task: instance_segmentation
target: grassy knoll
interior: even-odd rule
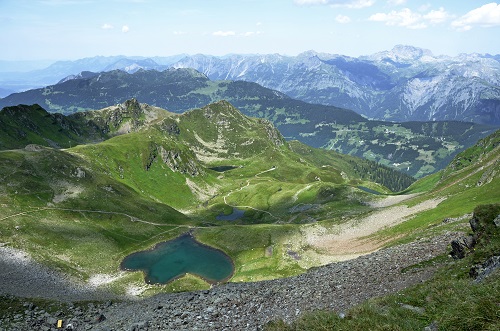
[[[266,279],[279,278],[297,274],[304,271],[292,257],[287,254],[286,249],[286,240],[298,232],[298,226],[290,225],[263,225],[239,226],[223,226],[211,228],[200,229],[195,232],[196,238],[222,250],[232,257],[235,264],[235,274],[231,281],[252,281]]]

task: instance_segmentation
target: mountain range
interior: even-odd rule
[[[5,89],[4,96],[10,91],[24,89],[28,86],[44,86],[77,76],[82,71],[102,72],[118,69],[130,73],[140,70],[164,70],[168,68],[192,68],[203,73],[212,80],[242,80],[256,83],[303,101],[351,109],[368,118],[392,121],[425,121],[448,120],[466,121],[500,126],[500,55],[462,54],[455,57],[433,55],[430,51],[410,46],[397,45],[391,50],[367,56],[354,57],[310,51],[294,56],[285,56],[277,54],[212,56],[199,54],[149,58],[137,57],[98,57],[72,61],[57,62],[45,69],[24,73],[1,73],[0,88]]]
[[[182,66],[188,56],[169,60],[121,57],[99,59],[107,70],[83,70],[58,78],[52,85],[12,94],[0,100],[0,270],[0,329],[53,329],[57,326],[114,329],[173,329],[212,326],[236,329],[302,330],[325,329],[498,330],[500,223],[500,131],[496,127],[462,120],[496,123],[498,108],[495,55],[463,55],[463,68],[422,49],[398,46],[394,50],[356,59],[306,52],[302,64],[284,64],[291,58],[255,64],[238,73],[242,77],[259,69],[267,81],[282,77],[283,88],[302,89],[300,97],[262,86],[263,82],[207,77],[213,74]],[[188,268],[168,284],[149,284],[142,273],[123,269],[121,261],[132,254],[154,249],[180,236],[190,236],[194,242],[225,253],[234,268],[226,284],[212,283]],[[389,119],[408,110],[441,116],[449,109],[462,121],[388,121],[326,103],[327,95],[372,107],[387,107],[380,118]],[[177,254],[171,263],[183,266],[186,260]],[[317,95],[323,103],[303,101]],[[216,59],[233,61],[238,55]],[[235,75],[242,68],[233,63]],[[435,63],[433,70],[422,63]]]
[[[471,123],[450,121],[444,122],[412,122],[398,123],[369,120],[351,110],[326,105],[312,104],[293,99],[280,92],[263,87],[256,83],[243,81],[212,81],[205,75],[193,69],[170,69],[159,72],[155,70],[139,70],[132,74],[119,70],[101,73],[83,72],[78,76],[64,80],[57,84],[14,94],[0,100],[0,107],[22,104],[37,104],[51,112],[66,114],[104,108],[110,105],[120,104],[133,97],[142,102],[174,112],[182,112],[221,100],[227,100],[247,115],[270,120],[288,140],[298,140],[311,146],[335,150],[342,153],[359,156],[400,170],[413,176],[420,177],[438,170],[445,166],[456,153],[471,145],[494,130],[492,127]]]
[[[309,102],[336,106],[351,109],[369,118],[381,120],[398,121],[421,121],[454,120],[500,125],[500,69],[499,56],[472,54],[455,57],[433,56],[430,51],[409,46],[399,45],[388,51],[357,58],[308,51],[295,57],[277,55],[229,56],[223,58],[203,55],[198,55],[184,58],[171,66],[178,68],[193,68],[205,74],[212,79],[226,79],[252,81],[266,87],[280,91],[294,98]]]

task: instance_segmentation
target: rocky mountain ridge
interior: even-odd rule
[[[6,89],[3,96],[7,96],[8,91],[25,89],[53,84],[59,81],[80,78],[78,73],[83,71],[104,72],[116,70],[132,73],[142,70],[164,70],[168,68],[194,68],[213,80],[245,80],[282,92],[293,98],[309,102],[351,109],[370,119],[397,121],[431,121],[448,120],[467,121],[500,126],[500,56],[487,54],[461,54],[457,56],[434,56],[431,51],[411,46],[397,45],[392,50],[355,58],[348,56],[307,51],[296,56],[286,56],[277,54],[212,56],[203,54],[148,58],[142,57],[99,57],[57,62],[45,69],[26,73],[1,73],[0,88]]]
[[[340,55],[318,53],[311,51],[300,54],[296,57],[276,55],[235,55],[224,57],[197,55],[187,57],[171,65],[176,68],[193,68],[203,73],[212,79],[227,79],[252,81],[266,87],[280,91],[294,98],[313,103],[332,105],[351,109],[369,118],[381,120],[400,121],[422,121],[453,120],[500,125],[500,63],[497,57],[477,54],[464,54],[456,57],[434,56],[430,51],[409,46],[398,45],[393,50],[357,58]]]

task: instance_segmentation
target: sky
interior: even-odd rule
[[[119,55],[136,56],[167,56],[179,54],[206,54],[215,55],[238,54],[270,54],[295,55],[308,50],[353,56],[367,55],[390,49],[399,44],[415,46],[431,50],[433,54],[455,56],[461,53],[479,53],[500,54],[500,3],[480,0],[114,0],[0,0],[0,60],[73,60],[86,57]]]

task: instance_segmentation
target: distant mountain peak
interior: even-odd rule
[[[123,58],[108,66],[102,71],[109,71],[117,69],[124,71],[128,73],[133,73],[139,70],[159,70],[166,69],[166,67],[160,65],[156,62],[150,58],[137,60],[139,59]]]
[[[99,74],[94,72],[88,71],[83,71],[78,74],[74,75],[70,75],[64,78],[57,83],[58,84],[64,83],[64,82],[76,79],[84,79],[91,78],[98,75]]]
[[[417,59],[423,56],[433,56],[432,52],[430,50],[412,46],[408,45],[397,45],[393,47],[393,48],[390,52],[400,57],[404,58],[413,59]]]
[[[379,61],[388,59],[395,62],[400,63],[408,63],[421,60],[424,58],[434,58],[434,56],[430,50],[407,45],[396,45],[389,51],[382,51],[366,57],[360,57],[363,58],[367,58],[371,60]]]

